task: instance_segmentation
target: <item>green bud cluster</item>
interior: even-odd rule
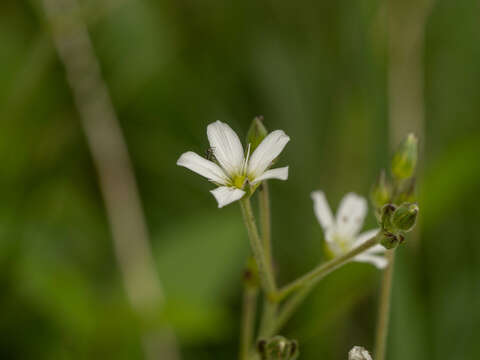
[[[404,241],[405,234],[413,229],[415,225],[419,210],[418,206],[415,202],[415,192],[416,182],[414,176],[418,155],[418,141],[414,134],[409,134],[402,142],[393,157],[391,166],[392,180],[387,179],[384,169],[380,174],[370,193],[370,199],[374,208],[383,236],[381,244],[388,249],[393,249]]]
[[[297,359],[299,355],[298,344],[296,340],[289,340],[281,336],[275,336],[270,339],[266,340],[259,340],[257,344],[258,352],[262,360],[293,360]]]
[[[381,226],[383,237],[381,241],[381,244],[388,249],[393,249],[404,241],[405,234],[414,228],[417,218],[419,210],[418,205],[414,203],[404,203],[397,207],[392,204],[387,204],[382,208],[381,221]]]

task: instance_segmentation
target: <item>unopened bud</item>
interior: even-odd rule
[[[404,241],[404,237],[403,234],[399,233],[394,233],[386,231],[385,231],[381,234],[383,235],[380,244],[386,248],[387,249],[394,249]]]
[[[392,223],[392,218],[394,213],[396,209],[396,206],[392,204],[385,204],[381,210],[380,222],[382,230],[385,232],[395,232],[395,228]]]
[[[396,206],[392,204],[387,204],[382,208],[380,218],[381,216],[380,226],[381,224],[381,231],[382,237],[380,242],[384,247],[388,249],[392,249],[396,247],[404,241],[404,236],[398,230],[392,222],[394,214],[396,210]]]
[[[289,340],[281,336],[276,336],[272,338],[267,340],[260,340],[257,344],[258,351],[260,355],[262,360],[294,360],[298,358],[299,352],[298,348],[298,344],[296,340]]]
[[[247,133],[247,144],[250,144],[251,148],[250,151],[253,152],[263,140],[267,136],[268,132],[266,128],[263,123],[263,116],[256,116],[253,120],[249,129]]]
[[[386,177],[385,172],[386,171],[382,170],[376,182],[372,188],[370,196],[372,204],[378,209],[383,207],[387,203],[390,201],[391,193],[391,189],[388,183]]]
[[[391,219],[392,225],[397,229],[404,232],[409,232],[414,228],[418,214],[419,210],[418,205],[414,203],[404,203],[396,209]]]
[[[349,355],[349,360],[372,360],[372,358],[368,351],[364,348],[359,346],[355,346],[350,350]]]
[[[392,162],[392,173],[395,178],[401,180],[409,178],[413,175],[416,165],[418,156],[418,140],[414,134],[409,134],[403,141],[394,155]]]

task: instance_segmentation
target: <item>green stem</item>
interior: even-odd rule
[[[282,328],[287,322],[297,309],[303,302],[303,301],[313,288],[312,284],[301,289],[290,298],[285,304],[282,308],[277,318],[273,327],[269,330],[270,332],[265,336],[271,336],[281,330]]]
[[[240,345],[240,351],[239,360],[248,360],[250,357],[250,352],[252,348],[252,344],[254,332],[255,320],[256,306],[257,302],[258,288],[247,284],[244,290],[242,310],[242,323]]]
[[[264,181],[261,186],[259,193],[259,197],[260,219],[262,240],[266,259],[267,265],[273,273],[273,262],[271,242],[271,215],[269,193],[269,187],[267,181]]]
[[[248,196],[244,196],[240,201],[240,203],[245,224],[246,225],[253,254],[258,267],[259,275],[263,289],[266,294],[275,294],[275,286],[272,272],[267,264],[267,261],[261,240],[259,236],[252,209],[250,199]]]
[[[269,189],[267,181],[264,181],[259,190],[259,201],[260,223],[263,247],[268,268],[270,272],[274,275],[273,260],[271,241],[271,215],[269,193]],[[259,334],[259,338],[265,337],[269,330],[274,324],[277,311],[277,303],[273,302],[265,296],[263,304],[263,309]],[[274,289],[276,290],[275,278],[273,275]]]
[[[354,257],[359,254],[378,244],[380,240],[380,236],[375,236],[370,239],[359,246],[342,255],[331,260],[326,263],[322,264],[296,280],[280,289],[278,292],[272,295],[273,299],[278,302],[280,301],[294,291],[302,287],[313,285],[330,273],[348,262]]]
[[[265,298],[263,304],[263,309],[261,321],[260,328],[258,336],[259,340],[261,338],[268,337],[270,333],[276,322],[276,320],[278,305],[277,303],[273,302],[267,298]]]
[[[394,250],[388,250],[386,254],[388,265],[386,269],[384,270],[382,279],[381,292],[378,316],[377,325],[375,345],[375,360],[384,360],[386,351],[386,345],[388,332],[389,318],[391,299],[392,284],[393,278],[395,253]]]

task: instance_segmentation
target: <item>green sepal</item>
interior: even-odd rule
[[[418,156],[418,140],[415,135],[410,133],[402,142],[399,147],[396,151],[392,160],[392,173],[394,177],[398,180],[402,180],[407,179],[413,176],[416,167]]]
[[[267,136],[268,132],[266,128],[263,123],[263,116],[256,116],[253,120],[248,131],[246,140],[247,144],[250,144],[250,153],[254,153],[253,152],[263,140]]]
[[[379,175],[376,182],[373,186],[370,193],[370,199],[375,209],[380,209],[391,200],[392,192],[391,187],[386,178],[385,170],[382,170]]]
[[[419,209],[417,203],[404,203],[398,207],[393,214],[391,218],[391,222],[394,227],[397,231],[408,232],[412,230],[415,226],[418,215]]]
[[[382,238],[380,242],[380,244],[386,248],[387,249],[393,249],[404,242],[404,236],[401,232],[396,234],[391,232],[386,231],[382,231]]]

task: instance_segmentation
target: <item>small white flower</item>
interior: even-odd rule
[[[215,158],[218,164],[190,151],[182,154],[178,160],[177,165],[185,167],[205,177],[220,187],[210,191],[216,199],[220,208],[242,198],[246,192],[243,190],[247,182],[251,185],[255,185],[264,180],[273,178],[284,180],[288,179],[288,166],[275,169],[269,169],[274,159],[278,157],[290,139],[282,130],[276,130],[268,134],[255,150],[250,157],[250,144],[245,158],[242,145],[236,133],[227,124],[219,121],[207,125],[207,136]]]
[[[314,204],[314,211],[317,218],[324,231],[326,242],[328,249],[334,256],[339,256],[345,253],[367,241],[378,233],[379,229],[370,230],[359,234],[363,225],[364,219],[367,213],[367,201],[363,198],[353,193],[349,193],[345,195],[341,202],[335,220],[332,214],[324,193],[321,191],[315,191],[311,194]],[[385,248],[380,245],[376,245],[353,258],[354,261],[371,263],[379,268],[384,268],[387,264],[387,260],[383,255]]]
[[[372,358],[368,351],[362,347],[358,346],[355,346],[350,350],[349,355],[349,360],[372,360]]]

